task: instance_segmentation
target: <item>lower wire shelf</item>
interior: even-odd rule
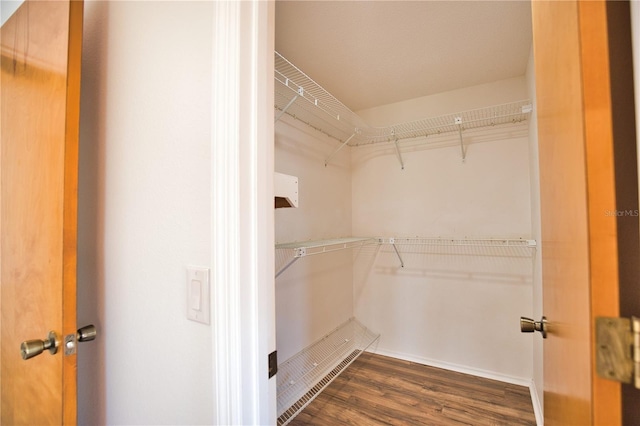
[[[307,406],[310,402],[360,355],[364,351],[378,339],[379,335],[370,331],[353,317],[330,333],[286,361],[278,367],[277,382],[277,404],[278,426],[285,425]]]

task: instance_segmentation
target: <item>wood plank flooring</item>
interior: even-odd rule
[[[528,388],[441,369],[370,353],[364,353],[299,414],[289,424],[294,426],[309,425],[510,425],[535,425],[535,418]]]

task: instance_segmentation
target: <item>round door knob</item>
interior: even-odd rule
[[[537,331],[541,333],[543,338],[547,338],[547,333],[546,326],[547,322],[546,317],[543,316],[540,321],[535,321],[531,318],[523,317],[520,318],[520,324],[521,332],[526,333],[531,333]]]
[[[97,335],[97,331],[96,327],[92,324],[81,328],[77,330],[77,340],[80,342],[84,342],[91,341],[95,339]]]
[[[41,354],[45,350],[49,350],[50,353],[53,354],[57,353],[59,341],[55,332],[51,330],[45,340],[31,340],[25,341],[21,343],[21,355],[24,361],[25,360],[29,359]]]

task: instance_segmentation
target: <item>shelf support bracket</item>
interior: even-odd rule
[[[395,239],[390,237],[389,242],[393,247],[398,258],[400,262],[401,267],[404,268],[404,263],[402,258],[395,244]]]
[[[303,95],[304,91],[305,90],[301,87],[300,87],[297,94],[291,99],[287,105],[283,108],[275,119],[274,123],[278,121],[286,112],[292,104],[296,101],[298,97]]]
[[[455,120],[455,124],[457,125],[458,129],[461,150],[462,160],[464,163],[466,156],[466,151],[464,145],[462,134],[462,118],[460,117],[456,117]]]
[[[403,170],[405,169],[404,164],[400,149],[399,148],[398,141],[399,140],[395,139],[394,143],[398,159],[400,163],[402,171]]]
[[[285,271],[291,266],[298,260],[301,258],[299,257],[295,257],[291,260],[282,268],[276,273],[275,278],[277,278]]]
[[[328,164],[331,159],[345,146],[346,146],[357,133],[358,132],[355,132],[344,142],[334,151],[325,159],[325,166],[326,168]]]

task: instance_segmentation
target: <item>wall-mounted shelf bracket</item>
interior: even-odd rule
[[[401,168],[403,170],[405,169],[404,164],[400,149],[399,148],[398,142],[397,138],[394,142],[395,147],[399,162],[400,162]]]
[[[291,266],[298,260],[301,258],[299,257],[295,257],[292,259],[283,267],[276,273],[275,278],[277,278],[285,271]]]
[[[390,238],[389,241],[389,245],[390,243],[393,247],[398,258],[400,262],[401,267],[404,268],[404,263],[402,258],[399,252],[395,243],[395,238]]]
[[[347,139],[335,150],[325,159],[325,166],[326,168],[328,164],[331,159],[345,146],[349,143],[354,136],[358,133],[358,129],[355,129],[355,132]]]
[[[303,96],[304,94],[304,89],[301,87],[298,88],[298,93],[289,101],[287,105],[283,108],[275,119],[274,123],[278,121],[298,98],[299,96]],[[287,82],[288,84],[288,79]]]
[[[466,156],[466,152],[462,135],[462,118],[460,117],[455,117],[454,123],[455,123],[458,129],[461,151],[462,160],[464,163]]]

